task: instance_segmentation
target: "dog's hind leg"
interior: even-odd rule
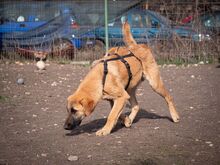
[[[114,100],[114,104],[110,113],[107,119],[107,121],[104,127],[98,131],[96,133],[97,136],[102,136],[110,134],[111,130],[113,129],[116,124],[119,117],[120,116],[123,109],[123,107],[127,99],[129,99],[129,96],[125,90],[122,95],[122,96],[119,97]]]
[[[114,101],[112,100],[108,100],[110,104],[112,110],[113,104],[114,106]]]
[[[135,93],[136,88],[132,88],[134,89],[128,90],[128,95],[129,93],[130,97],[129,101],[131,105],[131,114],[130,112],[129,116],[127,116],[123,114],[120,117],[121,121],[122,119],[122,124],[124,124],[126,128],[127,127],[131,127],[132,124],[139,110],[140,109],[136,98]]]
[[[157,68],[156,64],[152,64],[152,66],[148,66],[148,67],[144,69],[144,73],[146,78],[149,82],[149,83],[153,89],[155,91],[163,97],[164,97],[168,105],[169,110],[173,121],[175,122],[179,122],[179,116],[175,108],[172,97],[170,95],[166,89],[165,88],[160,76],[158,66]]]

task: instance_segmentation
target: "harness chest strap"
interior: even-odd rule
[[[121,56],[115,53],[114,55],[118,56],[115,58],[104,60],[100,61],[103,62],[104,70],[103,81],[102,79],[103,86],[103,90],[105,85],[107,75],[108,73],[108,62],[110,61],[114,61],[119,60],[124,63],[125,66],[127,70],[128,74],[128,82],[125,88],[126,91],[129,86],[130,82],[132,78],[132,74],[129,63],[123,58],[126,58],[134,56],[133,53],[127,54],[129,55]]]

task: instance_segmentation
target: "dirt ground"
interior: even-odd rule
[[[103,137],[96,137],[95,132],[103,126],[107,116],[110,111],[110,105],[105,101],[100,101],[94,113],[83,121],[80,127],[72,132],[64,130],[63,126],[66,115],[66,99],[77,87],[80,82],[88,71],[90,67],[76,66],[69,64],[62,65],[50,62],[47,66],[46,70],[42,72],[37,71],[34,63],[16,63],[12,64],[0,62],[0,165],[40,165],[44,164],[59,165],[78,164],[87,165],[104,165],[109,164],[128,165],[187,165],[191,164],[208,165],[220,165],[220,69],[217,64],[207,65],[195,65],[187,67],[177,66],[168,66],[160,68],[164,82],[174,99],[176,106],[181,118],[180,122],[176,124],[170,121],[170,116],[165,101],[158,95],[153,92],[146,81],[141,84],[137,91],[137,98],[140,104],[141,110],[131,128],[124,128],[119,123],[110,135]],[[24,78],[24,85],[18,85],[15,81],[20,77]],[[129,111],[129,104],[124,109],[125,113]]]

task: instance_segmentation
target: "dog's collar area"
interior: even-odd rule
[[[47,59],[47,57],[43,58],[39,57],[35,57],[35,61],[37,61],[37,62],[42,60],[43,61],[45,62]]]
[[[100,61],[101,62],[103,63],[104,69],[104,73],[102,82],[103,86],[103,90],[104,90],[104,86],[105,86],[106,79],[108,72],[108,62],[113,61],[119,60],[123,63],[124,63],[125,66],[127,70],[128,74],[128,82],[125,88],[126,91],[129,86],[130,82],[132,78],[132,74],[129,63],[124,59],[130,57],[135,57],[131,51],[129,54],[125,55],[122,56],[116,53],[112,54],[108,54],[108,56],[114,55],[117,57],[113,58]]]

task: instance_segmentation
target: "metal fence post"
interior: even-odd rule
[[[108,0],[105,0],[105,41],[106,47],[105,48],[107,49],[105,49],[107,53],[109,46],[108,31]]]

